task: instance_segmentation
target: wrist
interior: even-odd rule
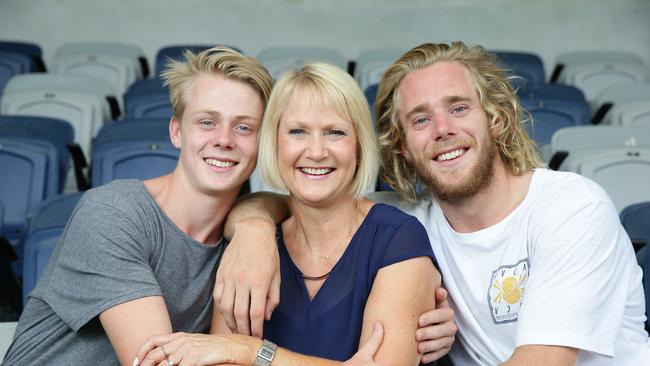
[[[233,237],[240,235],[244,232],[248,234],[252,231],[259,233],[263,235],[270,235],[273,237],[275,237],[276,226],[274,221],[270,217],[264,216],[257,216],[253,217],[248,217],[240,220],[233,225]]]

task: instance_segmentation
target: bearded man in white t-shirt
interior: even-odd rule
[[[576,174],[546,170],[523,126],[528,118],[497,59],[481,47],[469,47],[459,42],[450,44],[423,44],[406,53],[386,71],[379,86],[376,108],[383,166],[382,178],[402,197],[396,203],[419,218],[427,228],[434,251],[438,259],[458,327],[457,341],[450,354],[455,365],[640,365],[650,363],[650,344],[644,327],[645,309],[641,269],[637,264],[632,245],[620,223],[612,200],[597,184]],[[416,197],[416,183],[426,192]]]
[[[496,57],[479,46],[470,48],[459,42],[449,44],[423,44],[409,51],[388,68],[380,82],[376,104],[377,126],[382,158],[382,179],[398,193],[373,194],[373,200],[396,204],[407,212],[417,216],[427,229],[448,291],[458,330],[450,355],[455,365],[646,365],[650,359],[650,341],[644,328],[645,308],[641,269],[637,264],[630,240],[620,224],[616,210],[610,198],[597,184],[576,174],[546,170],[524,126],[528,118]],[[441,307],[421,316],[417,337],[419,351],[426,355],[445,354],[446,342],[454,337]],[[260,228],[280,219],[270,211],[282,203],[277,198],[233,209],[243,217],[257,218]],[[247,263],[253,259],[256,273],[274,273],[274,262],[260,260],[242,250],[230,262]],[[232,267],[230,278],[247,278],[253,271]],[[257,236],[254,245],[266,252],[273,240]],[[223,275],[218,287],[240,287]],[[349,365],[375,365],[368,358]],[[236,290],[237,298],[248,298],[248,292]],[[251,298],[261,296],[250,290]]]

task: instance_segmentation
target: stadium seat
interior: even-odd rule
[[[533,100],[560,100],[581,102],[582,103],[587,104],[587,102],[583,92],[579,89],[573,86],[560,84],[540,83],[536,83],[534,84],[529,84],[522,87],[517,90],[517,94],[520,99]]]
[[[621,127],[615,126],[580,126],[560,129],[552,136],[551,147],[553,153],[564,152],[571,153],[582,150],[634,147],[650,148],[650,128],[638,126]]]
[[[156,75],[160,75],[166,68],[169,61],[174,60],[182,59],[186,49],[194,53],[198,53],[204,50],[218,46],[215,44],[211,45],[203,44],[205,45],[189,44],[186,45],[175,45],[167,46],[162,48],[157,52],[156,59]],[[242,52],[239,49],[231,46],[225,46],[237,51]]]
[[[117,142],[109,142],[96,145],[93,151],[91,185],[95,187],[108,183],[116,179],[129,179],[134,178],[144,180],[167,174],[173,171],[176,167],[179,154],[179,150],[173,146],[168,138],[164,140],[136,140]]]
[[[611,51],[577,51],[560,55],[557,60],[557,65],[552,79],[563,84],[573,85],[581,89],[590,103],[606,88],[618,84],[642,83],[648,81],[650,74],[647,66],[639,56],[630,53]],[[595,109],[594,104],[591,109]]]
[[[265,65],[272,77],[276,79],[286,71],[292,68],[298,68],[308,63],[317,61],[324,62],[331,64],[345,70],[347,69],[347,65],[346,61],[341,53],[333,49],[316,47],[291,47],[271,47],[264,50],[259,53],[258,58],[261,63]]]
[[[644,83],[642,84],[621,84],[610,87],[604,90],[595,98],[594,103],[598,108],[594,115],[594,124],[628,125],[645,124],[650,125],[650,83]]]
[[[400,48],[381,48],[379,49],[372,49],[361,52],[356,62],[355,77],[362,90],[366,90],[370,86],[374,84],[378,84],[385,70],[396,60],[404,54],[408,50]]]
[[[1,109],[3,114],[47,117],[61,119],[71,123],[75,131],[75,142],[79,144],[82,150],[89,153],[91,140],[104,123],[101,102],[93,95],[71,92],[53,91],[9,93],[3,96]]]
[[[71,54],[56,57],[52,60],[51,67],[53,73],[58,73],[91,77],[103,80],[111,86],[113,95],[119,96],[118,99],[120,106],[124,105],[121,97],[126,91],[130,85],[138,79],[139,66],[134,64],[131,60],[122,57],[110,55],[101,55]]]
[[[0,169],[3,173],[0,182],[0,201],[4,207],[4,215],[2,235],[9,240],[18,255],[18,261],[13,263],[16,273],[21,273],[22,263],[22,242],[26,233],[28,213],[40,204],[46,197],[46,182],[48,158],[43,150],[30,144],[20,143],[14,139],[0,138]]]
[[[113,120],[119,117],[120,113],[120,108],[112,87],[108,83],[103,80],[85,76],[57,74],[44,74],[25,74],[17,75],[8,82],[5,89],[5,94],[11,94],[25,92],[73,92],[91,95],[97,98],[98,102],[102,107],[102,113],[106,121]]]
[[[74,142],[74,130],[71,124],[62,120],[50,118],[26,116],[8,116],[0,115],[0,137],[14,137],[38,139],[47,141],[56,147],[57,151],[57,160],[59,164],[60,176],[58,184],[59,193],[65,185],[66,175],[70,166],[70,158],[67,146]]]
[[[26,42],[22,42],[0,41],[0,51],[6,51],[18,53],[25,55],[29,58],[30,62],[29,72],[45,72],[46,68],[42,58],[42,52],[41,47],[35,44]]]
[[[510,75],[521,77],[523,80],[514,83],[517,85],[529,85],[535,83],[544,83],[546,79],[544,66],[541,58],[536,54],[528,52],[500,51],[493,51],[499,59],[504,67],[508,69]]]
[[[169,119],[126,119],[107,124],[104,126],[93,140],[93,149],[100,149],[102,144],[112,143],[133,140],[170,140],[169,133]]]
[[[149,74],[149,66],[141,48],[131,44],[114,42],[80,42],[76,43],[68,43],[58,48],[55,54],[54,58],[64,57],[70,55],[83,55],[96,57],[101,55],[116,56],[130,60],[136,73],[138,79],[148,78]]]
[[[23,287],[23,304],[26,304],[28,295],[35,286],[53,251],[63,230],[77,203],[83,194],[82,192],[78,192],[54,197],[45,201],[35,210],[30,221],[28,234],[24,246]]]
[[[127,111],[126,118],[135,119],[160,118],[170,119],[173,114],[173,110],[171,102],[167,93],[162,94],[140,95],[131,97]]]

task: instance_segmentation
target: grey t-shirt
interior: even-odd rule
[[[119,363],[110,342],[99,321],[98,315],[115,305],[148,296],[163,296],[172,322],[173,332],[209,332],[212,312],[212,292],[216,270],[223,245],[206,245],[192,239],[171,222],[155,202],[141,181],[124,179],[86,192],[77,206],[39,282],[32,293],[19,322],[14,339],[2,365],[115,365]]]

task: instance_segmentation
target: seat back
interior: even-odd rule
[[[543,83],[546,79],[544,66],[541,57],[536,54],[528,52],[500,51],[494,51],[503,66],[508,70],[508,74],[511,75],[521,77],[526,85],[534,83]]]
[[[60,92],[27,92],[4,95],[2,99],[2,113],[8,114],[47,117],[61,119],[67,121],[75,128],[75,140],[87,154],[90,150],[90,141],[104,123],[101,103],[95,96],[91,95],[72,92]]]
[[[22,259],[22,248],[21,244],[26,232],[28,214],[46,198],[46,191],[48,164],[48,157],[43,150],[30,144],[22,143],[13,139],[0,138],[0,169],[3,173],[0,183],[0,199],[5,209],[2,233],[16,249],[19,259],[18,268],[20,268]]]
[[[60,195],[44,201],[36,210],[30,222],[28,235],[25,241],[24,250],[25,254],[24,258],[23,275],[23,304],[27,304],[27,297],[36,284],[50,257],[77,203],[83,194],[82,192]]]
[[[200,52],[217,46],[218,45],[196,44],[188,44],[186,45],[172,45],[161,48],[157,53],[156,58],[156,75],[160,75],[167,67],[167,64],[172,60],[179,60],[184,58],[184,52],[188,50],[196,54]],[[237,51],[241,52],[240,50],[234,47],[230,46],[225,46]]]
[[[650,181],[650,148],[640,148],[611,148],[595,150],[583,150],[570,154],[560,167],[561,170],[576,172],[595,181],[607,191],[619,211],[632,204],[646,201],[650,201],[650,189],[647,188]]]
[[[396,48],[383,48],[379,49],[372,49],[361,52],[356,62],[355,75],[355,78],[363,91],[371,85],[378,84],[385,71],[391,64],[405,53],[408,49]]]
[[[540,83],[536,83],[534,84],[527,84],[517,90],[517,94],[521,100],[560,100],[581,102],[582,103],[587,104],[587,102],[583,92],[579,89],[573,86],[560,84]]]
[[[132,140],[156,140],[169,141],[169,119],[126,119],[104,125],[92,142],[94,149],[101,149],[101,145]]]
[[[41,47],[33,43],[21,42],[2,41],[0,44],[0,51],[8,51],[22,54],[28,57],[30,60],[29,72],[42,72],[46,71],[45,65],[42,59],[42,52]]]
[[[179,151],[168,140],[141,140],[107,143],[96,146],[93,152],[91,181],[93,188],[110,182],[116,179],[129,179],[134,178],[144,180],[171,173],[176,167],[179,155]]]
[[[131,97],[130,102],[126,114],[126,118],[140,119],[163,118],[169,120],[173,114],[173,110],[169,95],[165,93],[165,94],[140,95]]]
[[[341,53],[333,49],[318,47],[297,47],[270,47],[260,52],[258,56],[259,61],[265,66],[273,78],[276,79],[286,71],[293,68],[299,68],[311,62],[325,62],[333,65],[345,70],[347,67],[346,61]]]
[[[650,128],[646,127],[591,126],[579,126],[560,129],[552,136],[551,149],[553,153],[565,151],[570,154],[582,150],[594,150],[612,148],[635,147],[650,147]]]
[[[74,143],[74,128],[69,122],[59,119],[28,116],[0,116],[0,137],[19,137],[37,139],[47,141],[53,145],[57,150],[57,160],[60,166],[59,170],[61,174],[59,186],[64,188],[65,182],[65,178],[69,168],[70,156],[66,145]]]
[[[149,68],[141,48],[131,44],[115,42],[77,42],[75,43],[67,43],[57,49],[54,58],[64,57],[70,55],[85,55],[89,56],[94,55],[103,55],[120,57],[130,61],[138,79],[146,78],[149,73]]]
[[[58,73],[78,75],[91,77],[103,80],[111,85],[113,93],[123,107],[122,96],[128,88],[138,77],[138,66],[131,61],[121,57],[109,55],[81,54],[72,54],[54,58],[51,67],[52,71]]]
[[[7,84],[5,90],[5,94],[12,94],[22,92],[72,92],[91,95],[96,97],[102,107],[103,116],[106,121],[114,119],[118,117],[120,113],[119,104],[113,104],[113,100],[117,101],[114,90],[108,82],[98,78],[80,75],[52,74],[21,74],[13,77]]]

